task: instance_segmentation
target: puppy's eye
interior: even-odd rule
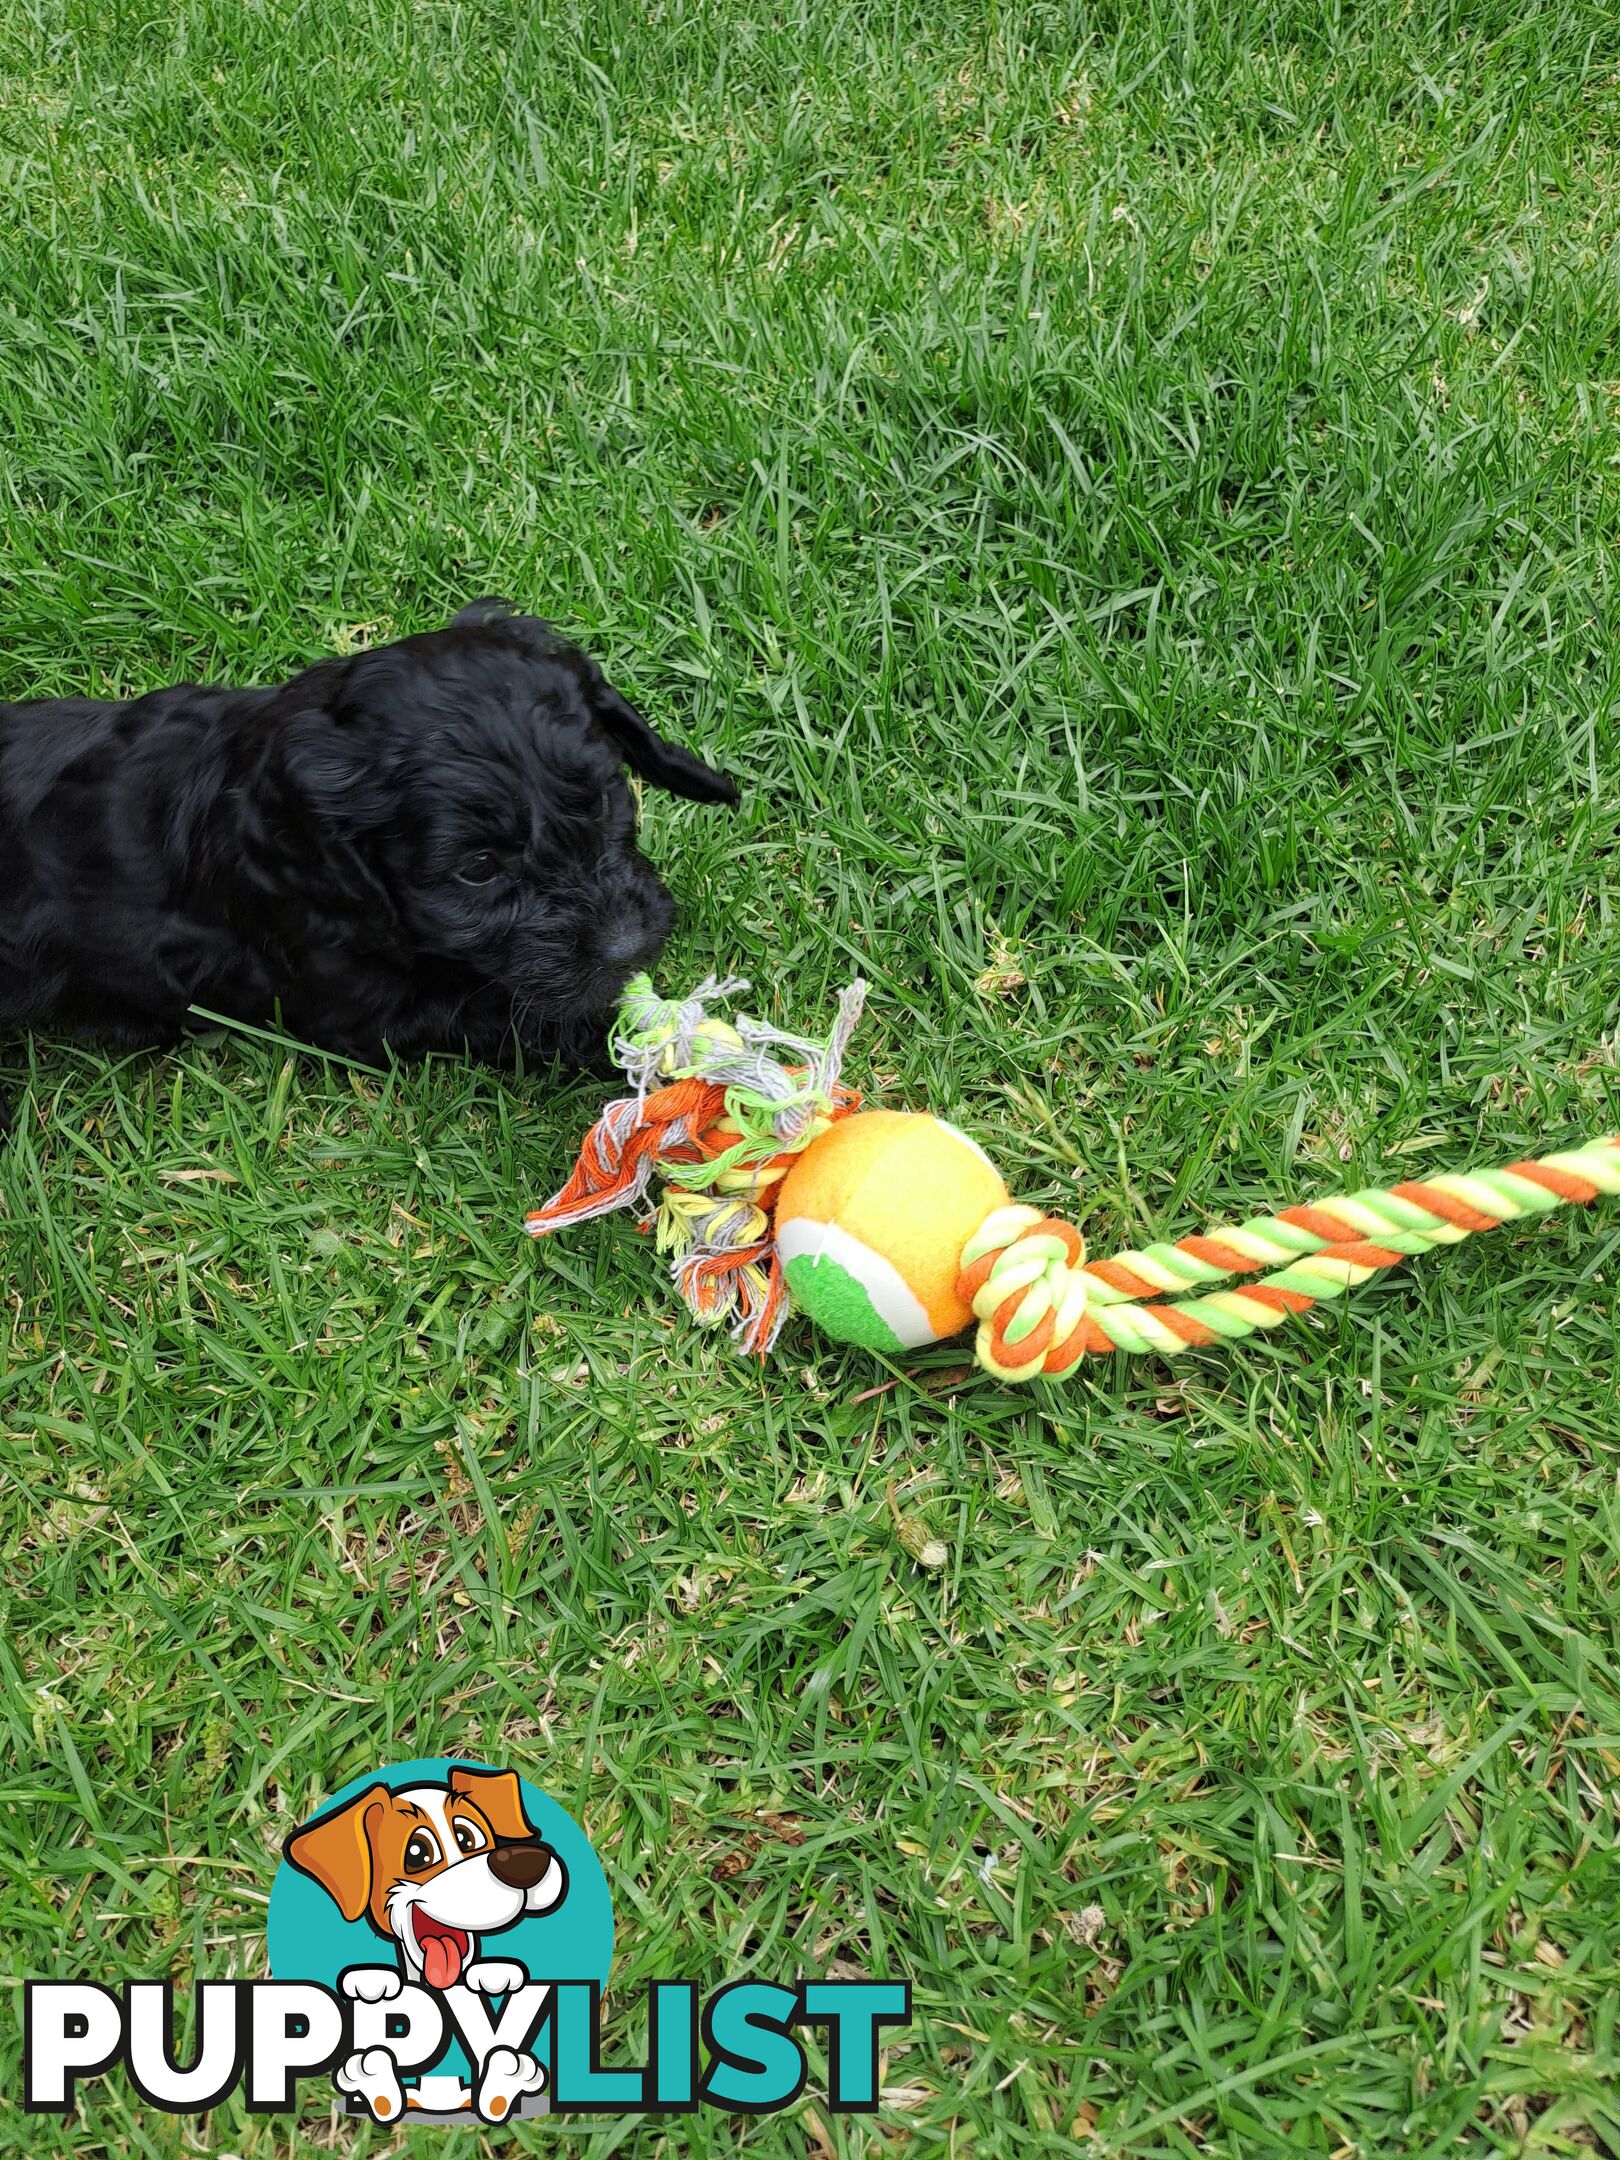
[[[481,886],[492,882],[498,874],[499,866],[495,855],[488,851],[479,851],[468,858],[457,873],[458,881],[470,886]]]
[[[410,1837],[403,1858],[404,1869],[409,1873],[419,1873],[434,1865],[440,1858],[439,1848],[433,1837],[425,1831],[417,1831]]]
[[[462,1854],[467,1855],[484,1849],[486,1841],[478,1826],[463,1818],[456,1818],[452,1824],[456,1844]]]

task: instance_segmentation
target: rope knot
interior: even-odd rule
[[[981,1365],[1001,1378],[1015,1381],[1068,1371],[1092,1345],[1084,1327],[1089,1294],[1083,1237],[1072,1225],[1030,1207],[1013,1205],[994,1211],[963,1248],[958,1290],[980,1322],[974,1351]]]

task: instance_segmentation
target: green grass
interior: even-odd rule
[[[657,720],[740,773],[748,800],[734,821],[649,799],[645,829],[684,906],[666,981],[738,967],[772,1015],[816,1026],[857,968],[874,986],[854,1074],[883,1103],[932,1104],[1105,1247],[1357,1182],[1505,1158],[1620,1123],[1617,995],[1620,27],[1580,0],[1424,6],[652,4],[11,0],[0,26],[0,695],[142,689],[190,672],[261,679],[500,590],[573,629]],[[0,1166],[6,1579],[0,1928],[13,1974],[253,1972],[278,1840],[324,1794],[381,1759],[460,1749],[523,1766],[583,1818],[612,1872],[620,1923],[611,2044],[633,2046],[642,1980],[856,1967],[913,1980],[882,2114],[521,2130],[523,2150],[917,2156],[1620,2153],[1620,1482],[1614,1209],[1437,1257],[1261,1346],[1002,1390],[945,1351],[896,1373],[795,1332],[763,1375],[687,1325],[622,1221],[531,1249],[518,1221],[559,1180],[600,1089],[434,1066],[372,1076],[235,1038],[116,1061],[55,1041],[0,1046],[25,1107]],[[0,2145],[38,2154],[378,2152],[396,2139],[223,2112],[202,2129],[145,2112],[115,2080],[65,2128],[0,2116]],[[938,1575],[912,1565],[884,1504],[892,1480],[951,1549]]]

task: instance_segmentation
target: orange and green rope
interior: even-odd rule
[[[1086,1356],[1114,1352],[1174,1355],[1188,1348],[1242,1339],[1344,1293],[1404,1259],[1503,1225],[1620,1192],[1620,1135],[1532,1161],[1357,1192],[1089,1263],[1078,1230],[1031,1207],[1009,1206],[992,1214],[964,1247],[959,1289],[979,1320],[976,1357],[991,1373],[1015,1381],[1067,1373]]]

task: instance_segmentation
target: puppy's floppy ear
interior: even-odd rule
[[[283,769],[303,800],[334,826],[352,834],[385,822],[395,807],[395,792],[389,788],[375,745],[335,724],[328,714],[313,715],[305,731],[289,728],[283,754]]]
[[[397,813],[400,795],[392,757],[397,709],[410,693],[411,669],[391,646],[319,663],[285,688],[269,735],[284,783],[324,824],[351,838],[385,824]]]
[[[523,1811],[520,1782],[511,1771],[481,1771],[457,1766],[450,1771],[450,1792],[473,1801],[499,1839],[515,1841],[529,1840],[537,1835],[535,1827],[528,1822]]]
[[[376,1784],[334,1813],[293,1834],[284,1844],[285,1858],[327,1890],[347,1921],[359,1919],[369,1906],[373,1880],[373,1851],[369,1824],[390,1798],[388,1789]]]
[[[654,785],[696,802],[736,804],[740,794],[734,780],[703,762],[682,747],[663,740],[624,697],[596,673],[587,691],[592,713],[620,751],[630,769]]]
[[[477,628],[499,624],[511,639],[533,654],[562,660],[576,671],[592,715],[618,749],[630,769],[654,785],[698,802],[735,804],[739,795],[736,783],[684,749],[661,738],[627,700],[606,681],[595,662],[541,619],[516,613],[511,603],[494,596],[468,602],[453,619],[451,628]]]

